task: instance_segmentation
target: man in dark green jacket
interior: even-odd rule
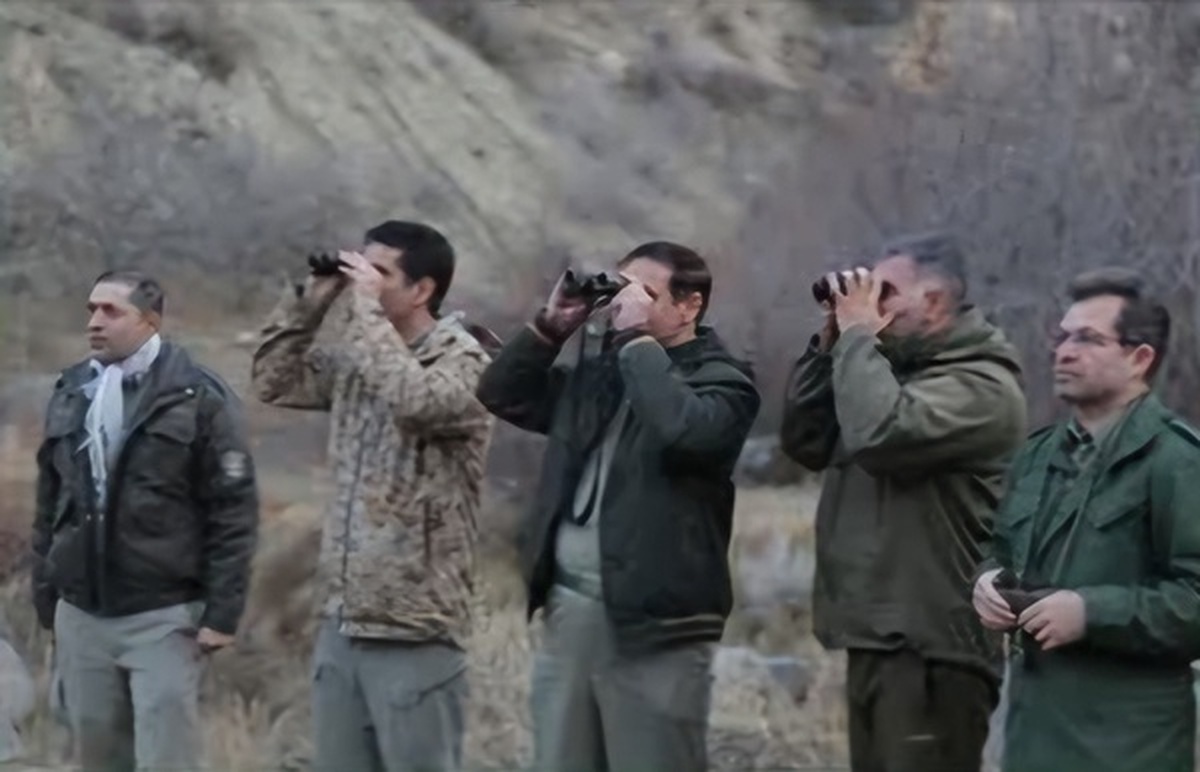
[[[1195,708],[1190,663],[1200,655],[1200,437],[1149,392],[1166,350],[1170,323],[1166,309],[1147,295],[1139,275],[1117,267],[1081,275],[1071,285],[1072,302],[1055,341],[1055,392],[1071,409],[1071,418],[1033,433],[1013,464],[1011,483],[998,512],[992,556],[981,568],[975,588],[975,606],[986,627],[1011,632],[1010,688],[1003,766],[1013,772],[1181,772],[1194,769]]]
[[[535,321],[507,344],[483,375],[478,397],[498,417],[521,428],[549,436],[540,487],[520,545],[531,613],[545,607],[545,641],[535,660],[533,680],[534,767],[555,770],[704,770],[711,656],[733,602],[727,558],[735,493],[730,475],[761,404],[750,370],[727,352],[711,328],[698,326],[709,301],[712,279],[704,260],[692,250],[666,241],[640,245],[618,264],[629,284],[611,301],[611,331],[596,336],[591,321],[577,338],[581,350],[559,352],[594,309],[561,280]]]
[[[1026,414],[1016,353],[1000,331],[964,302],[963,256],[953,237],[930,233],[893,244],[873,269],[844,274],[848,285],[826,302],[826,324],[797,364],[787,389],[781,446],[806,468],[825,471],[816,524],[817,561],[814,591],[814,632],[827,649],[848,649],[847,690],[851,760],[855,772],[978,769],[1001,674],[1000,635],[985,632],[972,610],[969,581],[987,539],[1008,461],[1026,433]]]

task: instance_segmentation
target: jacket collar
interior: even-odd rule
[[[145,375],[146,380],[147,398],[152,399],[160,394],[183,389],[196,383],[196,368],[188,354],[178,346],[164,339],[158,354]],[[88,359],[75,364],[63,371],[56,385],[60,389],[82,392],[95,375],[92,365],[92,359]]]
[[[425,364],[463,345],[466,339],[471,337],[462,323],[463,312],[455,312],[440,317],[434,326],[424,336],[414,343],[411,350],[418,360]]]
[[[1109,430],[1101,445],[1100,455],[1096,462],[1103,467],[1105,472],[1142,453],[1165,427],[1172,416],[1155,394],[1149,393],[1136,400],[1127,407],[1126,411]],[[1076,431],[1074,419],[1061,423],[1055,431],[1052,447],[1065,450],[1073,440],[1072,433]],[[1061,467],[1065,462],[1060,454],[1056,453],[1051,463]]]

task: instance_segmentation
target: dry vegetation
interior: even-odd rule
[[[890,234],[951,225],[969,239],[972,295],[999,320],[1024,353],[1034,422],[1053,416],[1042,336],[1068,274],[1098,264],[1134,263],[1163,290],[1178,322],[1163,391],[1171,406],[1199,419],[1200,156],[1197,152],[1200,13],[1193,4],[1156,0],[1137,3],[950,2],[902,0],[541,4],[430,0],[385,4],[290,4],[262,12],[260,4],[55,0],[39,5],[0,4],[0,32],[18,54],[3,75],[20,94],[0,107],[0,191],[0,384],[50,371],[78,355],[77,318],[61,310],[104,265],[134,262],[159,270],[168,284],[170,331],[244,390],[247,352],[229,344],[267,309],[281,270],[301,266],[306,249],[354,241],[363,228],[387,216],[426,217],[451,231],[469,269],[488,265],[489,286],[460,283],[449,300],[507,336],[532,309],[567,256],[611,258],[639,241],[666,237],[697,244],[715,263],[717,289],[711,318],[734,345],[754,358],[765,399],[759,429],[774,432],[786,370],[816,321],[806,289],[819,270],[859,261]],[[720,767],[834,765],[845,761],[838,660],[822,655],[809,637],[805,576],[812,488],[745,488],[738,510],[740,608],[731,622],[713,715],[713,758]],[[205,692],[214,768],[299,768],[307,756],[307,654],[321,430],[319,417],[255,410],[255,429],[268,503],[262,551],[241,649],[215,658]],[[513,767],[527,756],[528,630],[503,539],[537,458],[537,444],[502,426],[497,436],[487,550],[481,565],[469,752],[473,766]],[[27,528],[34,423],[25,416],[44,395],[33,382],[34,400],[0,415],[0,581]],[[45,686],[46,638],[34,629],[20,575],[4,585],[3,607]],[[812,680],[801,704],[736,646],[807,662]],[[35,752],[52,763],[60,739],[43,706],[28,729]],[[470,140],[421,127],[486,126],[497,134]],[[462,80],[463,91],[431,99],[420,84]],[[313,97],[326,71],[344,78]],[[102,27],[102,35],[74,26],[81,17]],[[207,95],[198,112],[184,94]],[[800,7],[819,8],[817,24]]]
[[[303,769],[309,754],[309,655],[315,622],[312,605],[319,501],[325,490],[319,475],[315,483],[282,476],[278,463],[268,463],[264,472],[265,503],[262,542],[238,650],[215,656],[204,687],[208,761],[213,769]],[[823,655],[808,634],[806,579],[799,576],[790,603],[739,610],[730,625],[720,665],[712,717],[711,745],[716,769],[837,765],[845,759],[840,659]],[[495,526],[486,536],[480,563],[475,632],[470,647],[472,697],[466,751],[471,768],[513,769],[527,760],[530,738],[528,703],[530,650],[539,636],[539,624],[525,625],[523,591],[513,567],[503,526]],[[746,488],[739,499],[736,542],[731,553],[739,576],[748,576],[769,544],[783,544],[805,553],[811,548],[812,488]],[[4,584],[0,598],[18,649],[29,656],[43,701],[25,730],[31,760],[62,764],[66,735],[50,714],[47,702],[49,650],[47,635],[36,627],[24,574]],[[30,501],[29,446],[9,446],[0,461],[11,472],[0,494],[6,501]],[[797,660],[803,667],[799,683],[779,682],[767,673],[762,660],[741,647]],[[489,524],[512,522],[512,503],[492,496],[485,520]],[[23,533],[28,521],[27,507],[12,507],[0,531]]]

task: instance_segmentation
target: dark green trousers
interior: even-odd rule
[[[852,772],[978,772],[982,765],[982,751],[987,739],[990,716],[998,702],[998,683],[977,671],[950,664],[925,660],[907,649],[894,652],[851,650],[848,658],[847,691]]]

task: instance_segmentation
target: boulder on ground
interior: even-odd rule
[[[34,682],[29,669],[9,641],[6,623],[0,618],[0,763],[11,762],[22,758],[24,752],[18,727],[33,711],[36,698]]]

